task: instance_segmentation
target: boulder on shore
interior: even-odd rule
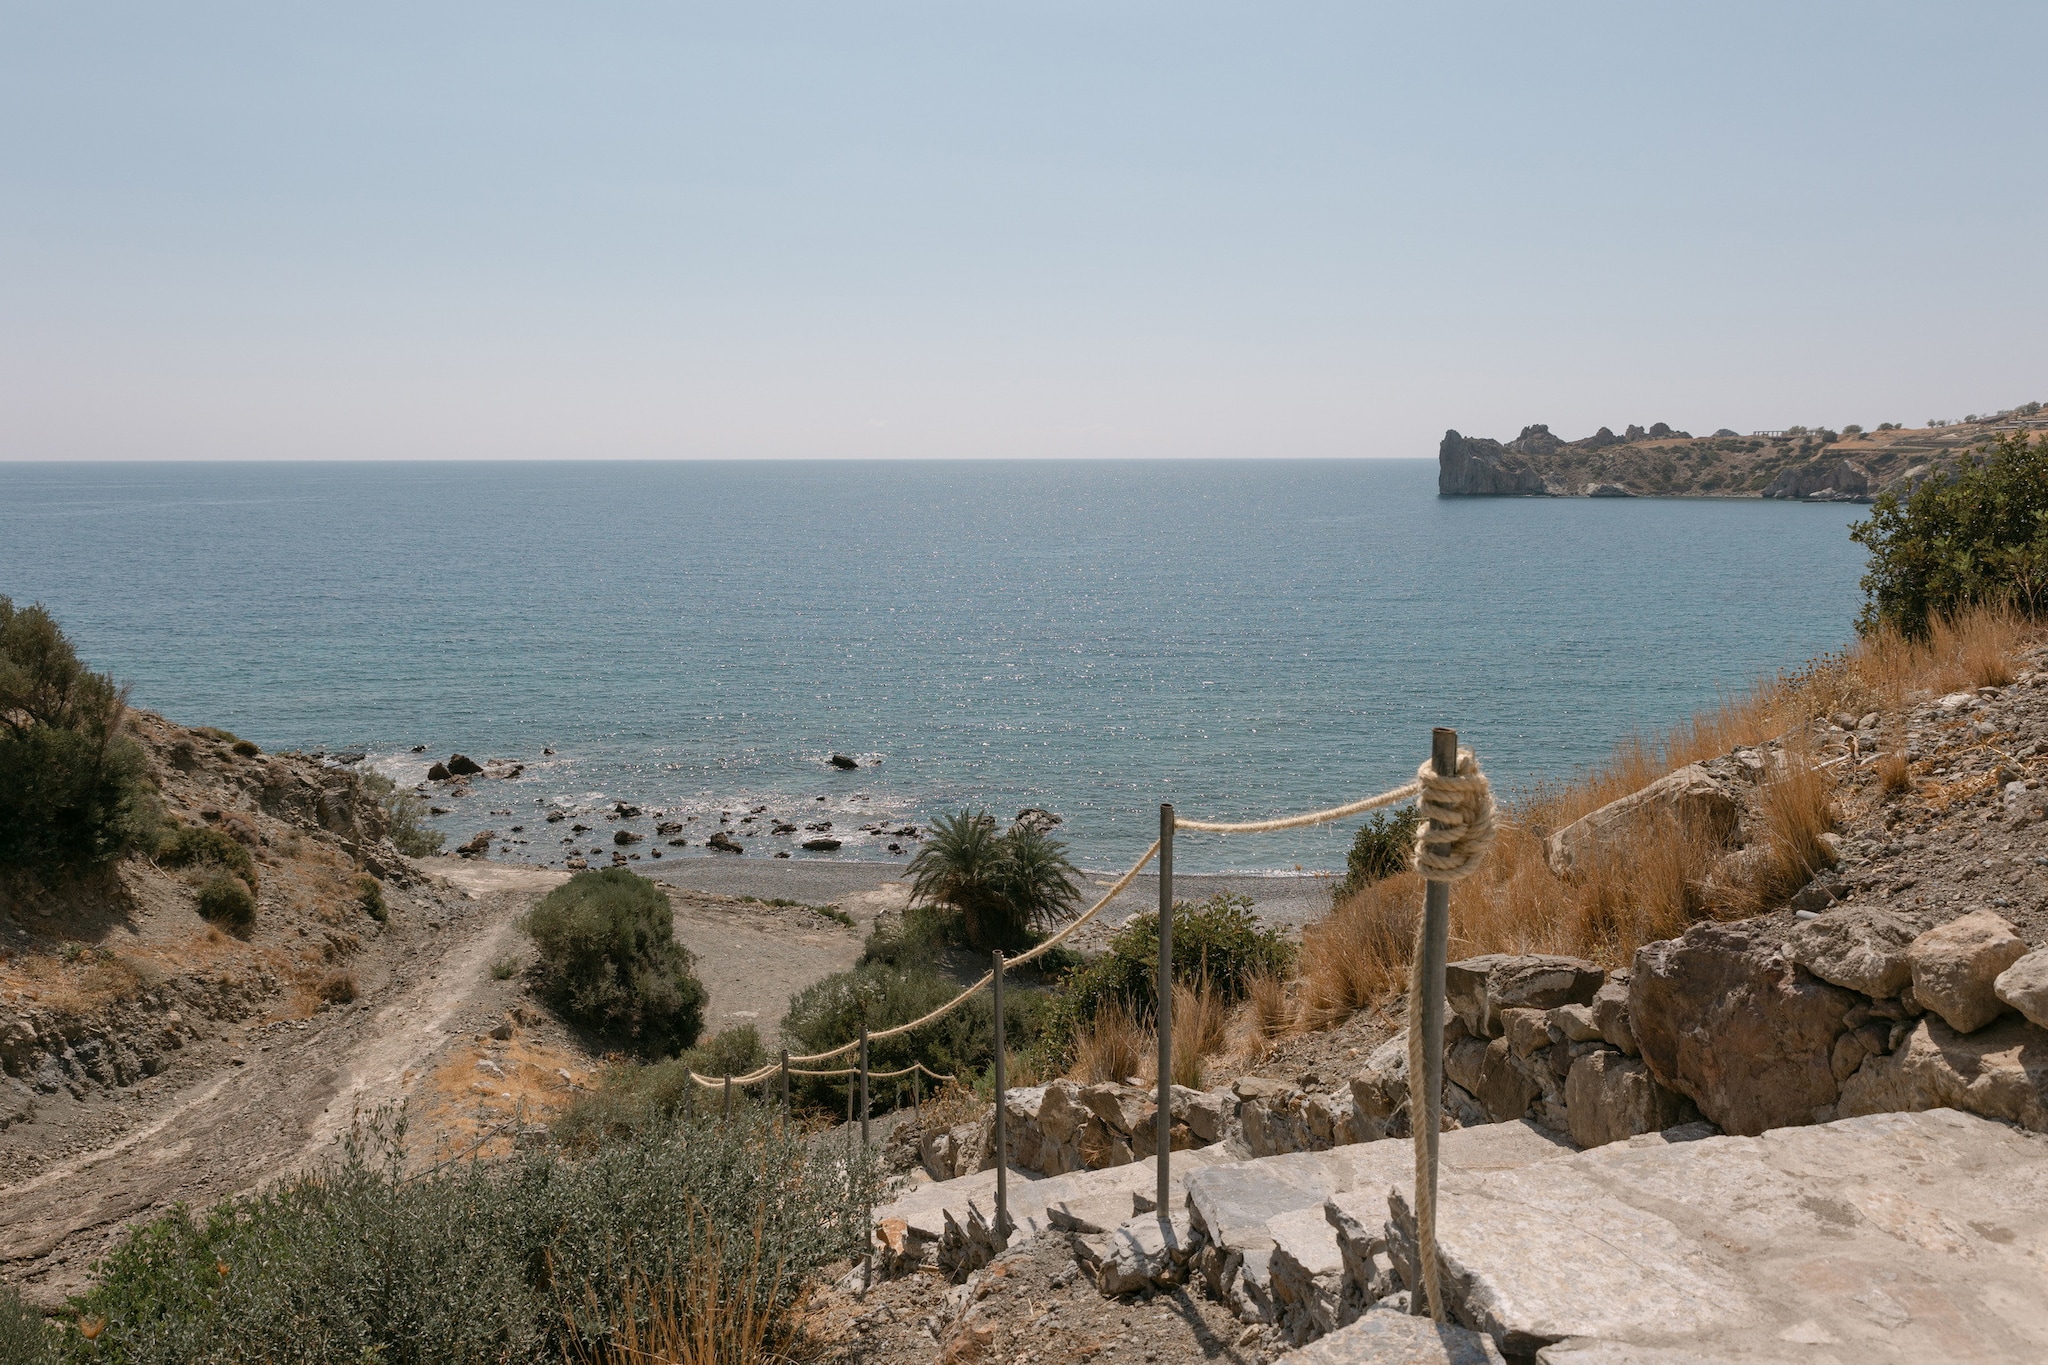
[[[833,753],[828,760],[831,767],[843,770],[853,770],[859,767],[858,760],[848,755],[841,753]]]
[[[1564,876],[1601,849],[1624,842],[1646,823],[1667,817],[1689,832],[1699,831],[1718,842],[1725,842],[1740,822],[1742,807],[1737,795],[1700,765],[1691,763],[1635,792],[1602,806],[1548,837],[1545,855],[1554,874]]]
[[[742,854],[747,850],[723,830],[714,832],[706,842],[709,848],[721,852]]]
[[[449,774],[457,777],[478,775],[484,772],[483,767],[461,753],[454,753],[447,762],[446,769]]]
[[[1994,988],[1997,977],[2027,954],[2027,946],[2016,936],[2012,924],[1991,911],[1977,911],[1935,928],[1915,939],[1907,950],[1915,999],[1959,1032],[1968,1034],[1992,1022],[2005,1009]]]

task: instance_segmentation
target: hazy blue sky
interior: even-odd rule
[[[1570,437],[1635,420],[1702,429],[1949,417],[2047,396],[2048,5],[2023,4],[1081,4],[379,5],[52,3],[0,3],[0,458],[1428,455],[1445,427],[1504,437],[1537,420]]]

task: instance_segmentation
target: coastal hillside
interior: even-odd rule
[[[1524,427],[1516,438],[1505,442],[1447,431],[1439,448],[1439,495],[1472,496],[1768,498],[1807,501],[1868,502],[1887,490],[1906,488],[2005,431],[2048,431],[2048,411],[2037,401],[2000,412],[1915,428],[1886,423],[1869,432],[1853,424],[1839,430],[1797,427],[1743,434],[1724,428],[1700,437],[1658,423],[1646,429],[1632,424],[1619,436],[1606,427],[1585,438],[1566,442],[1541,424]]]

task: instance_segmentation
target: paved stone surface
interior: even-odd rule
[[[1489,1337],[1453,1324],[1439,1324],[1406,1313],[1374,1312],[1287,1357],[1300,1365],[1504,1365],[1503,1358]]]
[[[1093,1201],[1103,1196],[1154,1195],[1157,1169],[1149,1157],[1123,1166],[1036,1179],[1011,1170],[1008,1185],[1010,1215],[1015,1228],[1011,1246],[1054,1227],[1048,1211],[1054,1204]],[[952,1180],[921,1185],[874,1211],[876,1223],[889,1218],[902,1218],[912,1230],[937,1240],[943,1233],[944,1214],[949,1211],[957,1221],[966,1221],[970,1201],[987,1216],[993,1218],[996,1173],[990,1169]],[[1174,1205],[1178,1206],[1186,1176],[1199,1169],[1232,1158],[1216,1148],[1172,1153],[1171,1172]]]
[[[1442,1182],[1438,1234],[1448,1270],[1447,1289],[1460,1320],[1486,1328],[1510,1355],[1543,1351],[1553,1365],[1722,1360],[1889,1362],[2048,1360],[2048,1295],[2042,1291],[2048,1243],[2048,1139],[1954,1110],[1931,1110],[1675,1144],[1645,1138],[1490,1175],[1450,1171]],[[1413,1238],[1405,1193],[1394,1188],[1395,1232]]]

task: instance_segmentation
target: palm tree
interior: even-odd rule
[[[999,835],[995,818],[985,811],[968,809],[934,823],[932,834],[910,865],[914,901],[952,906],[960,913],[962,934],[968,946],[980,949],[1028,945],[1031,930],[1071,917],[1080,896],[1071,879],[1079,874],[1066,855],[1065,846],[1033,827],[1021,826]]]

